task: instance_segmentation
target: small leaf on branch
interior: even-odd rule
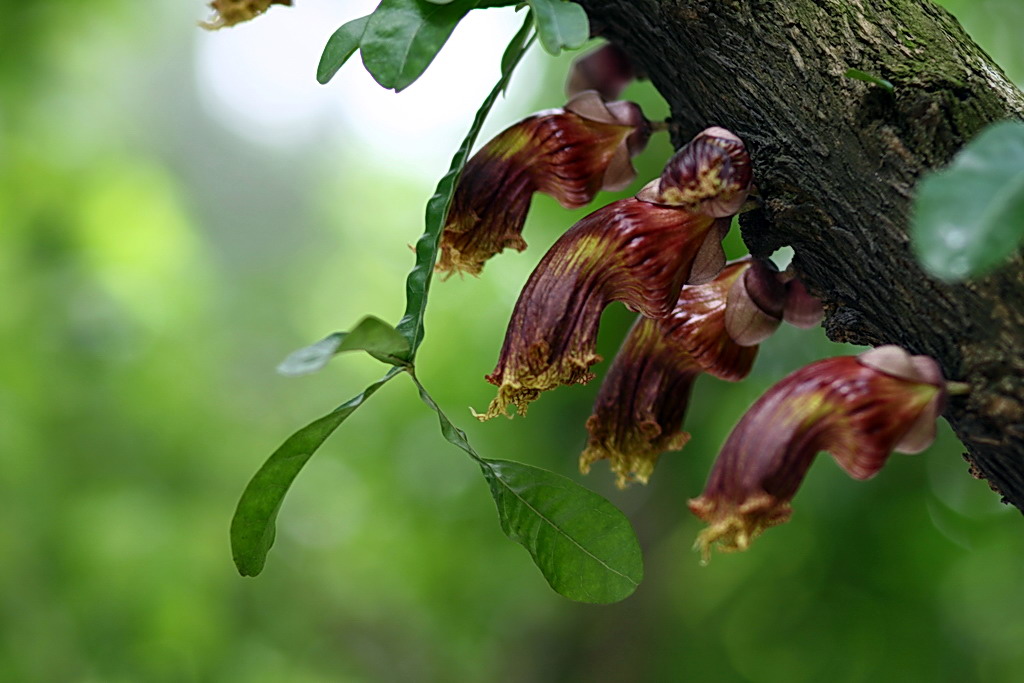
[[[410,348],[409,342],[390,325],[382,320],[373,316],[366,316],[349,332],[336,332],[313,344],[291,353],[278,365],[277,370],[281,375],[296,376],[311,373],[322,369],[333,356],[343,352],[360,350],[365,351],[378,360],[395,365],[407,365]]]
[[[508,537],[525,548],[552,588],[561,595],[579,602],[605,604],[623,600],[635,591],[643,576],[643,563],[641,549],[629,520],[609,501],[565,477],[536,467],[514,462],[481,458],[470,445],[465,433],[451,422],[414,375],[410,375],[418,387],[421,399],[437,413],[444,438],[465,452],[479,464],[496,503],[502,529]]]
[[[450,169],[440,180],[434,194],[427,203],[425,221],[426,227],[415,246],[416,262],[406,281],[407,304],[405,314],[395,328],[409,341],[412,351],[411,360],[423,339],[423,320],[441,233],[445,224],[457,181],[465,165],[486,116],[501,93],[507,86],[514,70],[532,39],[528,40],[533,23],[531,12],[503,54],[501,76],[477,112],[468,134],[454,156]]]
[[[365,28],[370,17],[368,15],[353,20],[346,23],[336,30],[329,39],[322,54],[317,70],[317,81],[322,84],[329,82],[337,72],[359,47]]]
[[[889,81],[852,67],[845,72],[846,77],[870,83],[881,87],[890,93],[894,92],[894,85]]]
[[[919,183],[912,219],[911,232],[918,259],[929,273],[948,281],[956,281],[984,273],[1003,262],[1018,246],[1024,230],[1024,122],[1004,121],[989,127],[963,148],[947,169],[927,176]]]
[[[361,53],[364,66],[381,86],[399,92],[415,81],[426,69],[449,38],[455,27],[475,3],[461,0],[445,5],[432,4],[423,0],[383,0],[370,16],[360,42]]]
[[[239,573],[244,576],[256,576],[262,571],[268,553],[274,542],[276,534],[275,522],[282,502],[296,476],[329,435],[375,392],[388,381],[404,370],[395,366],[381,380],[369,386],[361,393],[325,416],[304,427],[290,437],[275,451],[249,482],[240,499],[231,523],[230,534],[233,558]]]
[[[547,52],[556,56],[564,49],[575,49],[581,47],[590,37],[589,20],[585,11],[579,4],[566,0],[529,0],[529,4],[535,13],[538,34],[542,45]]]

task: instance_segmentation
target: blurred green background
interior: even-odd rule
[[[319,51],[334,28],[374,3],[302,0],[244,27],[209,35],[195,28],[206,9],[200,2],[20,2],[0,1],[0,287],[0,491],[5,519],[0,536],[0,681],[44,681],[1012,681],[1024,670],[1024,520],[967,474],[960,447],[943,422],[939,443],[918,457],[896,456],[875,480],[857,484],[821,457],[798,495],[791,523],[770,531],[746,554],[717,556],[704,568],[690,547],[701,525],[687,511],[731,425],[765,387],[807,361],[848,350],[826,342],[821,330],[784,329],[765,346],[752,378],[737,386],[701,379],[686,423],[694,438],[683,453],[666,455],[650,485],[617,492],[603,464],[584,480],[631,516],[646,553],[646,579],[633,598],[605,608],[573,604],[552,593],[523,550],[502,536],[487,488],[472,463],[445,442],[407,381],[394,380],[344,425],[302,473],[281,512],[278,539],[263,576],[242,580],[232,568],[226,528],[247,478],[289,433],[353,395],[383,370],[363,355],[340,357],[318,375],[287,380],[272,371],[283,355],[371,313],[396,321],[425,202],[496,72],[501,46],[518,25],[506,10],[474,13],[424,80],[399,96],[379,90],[354,61],[326,88],[313,82]],[[485,407],[494,391],[481,377],[492,369],[517,291],[546,247],[585,210],[569,214],[541,196],[525,233],[532,248],[491,261],[482,278],[435,283],[419,375],[484,456],[517,459],[573,477],[597,383],[544,395],[525,419],[477,424],[466,406]],[[1015,0],[947,0],[947,5],[1018,83],[1024,83],[1024,8]],[[558,105],[567,59],[552,60],[534,53],[486,128],[491,134],[531,111]],[[609,359],[631,318],[617,305],[605,316],[599,350]],[[639,161],[641,179],[655,176],[671,148],[662,136]],[[668,112],[648,85],[627,91],[655,118]]]

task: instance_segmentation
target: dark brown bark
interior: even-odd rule
[[[1024,116],[1024,96],[946,11],[924,0],[582,0],[597,31],[625,49],[671,105],[677,145],[708,125],[724,125],[744,138],[754,159],[755,180],[765,201],[764,210],[743,217],[743,237],[754,254],[766,254],[785,244],[795,248],[794,265],[812,290],[826,300],[826,330],[833,340],[872,345],[892,343],[938,359],[948,379],[969,382],[971,394],[950,399],[945,415],[968,450],[972,474],[983,476],[1006,500],[1024,511],[1024,263],[1019,254],[994,274],[955,286],[938,282],[923,274],[908,246],[907,228],[914,185],[924,171],[941,167],[984,126],[999,119]],[[852,67],[893,82],[894,92],[843,76]]]

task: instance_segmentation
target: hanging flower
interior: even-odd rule
[[[688,404],[693,383],[703,371],[728,380],[737,381],[749,373],[757,353],[757,346],[741,347],[727,335],[724,321],[727,297],[732,285],[752,264],[748,258],[725,267],[717,277],[707,284],[683,286],[673,312],[661,321],[640,317],[633,326],[602,383],[593,412],[586,425],[590,435],[587,447],[580,457],[580,469],[585,475],[594,461],[607,458],[621,488],[635,480],[646,484],[661,453],[682,449],[690,435],[680,429]]]
[[[857,356],[821,360],[789,375],[766,392],[743,417],[725,442],[702,495],[689,503],[692,512],[709,524],[697,540],[705,561],[716,544],[723,551],[744,550],[764,529],[787,521],[791,514],[790,503],[818,451],[827,451],[852,478],[868,479],[880,470],[891,452],[917,453],[934,440],[936,418],[941,411],[946,389],[937,363],[927,356],[911,356],[897,346],[883,346]]]
[[[574,60],[571,66],[565,88],[567,96],[572,97],[587,90],[596,90],[604,100],[615,100],[622,92],[637,76],[635,68],[623,50],[612,42],[606,44]]]
[[[631,309],[651,318],[664,318],[673,311],[683,283],[704,283],[717,276],[724,264],[721,242],[730,220],[692,211],[687,207],[666,205],[636,198],[617,201],[587,216],[561,237],[539,263],[524,288],[514,310],[495,371],[486,378],[500,389],[481,420],[507,413],[508,405],[514,405],[522,415],[541,392],[563,385],[588,382],[594,377],[589,368],[600,360],[594,349],[601,312],[611,301],[622,301]],[[709,155],[703,159],[717,174],[722,167]],[[687,151],[686,146],[667,165],[670,170]],[[737,179],[723,177],[724,188]],[[695,167],[690,170],[698,176],[704,171]],[[733,150],[720,149],[720,154],[733,154]],[[728,168],[742,168],[738,163]]]
[[[551,194],[564,208],[578,208],[589,203],[601,189],[616,191],[623,189],[636,177],[630,158],[640,153],[646,145],[651,129],[638,105],[630,102],[605,103],[595,91],[584,91],[568,102],[564,109],[536,114],[507,129],[481,148],[468,162],[458,182],[440,244],[438,272],[479,274],[488,259],[507,248],[522,251],[527,246],[521,235],[533,192]]]
[[[215,13],[214,19],[209,22],[200,22],[200,26],[208,30],[215,30],[231,26],[251,20],[267,11],[272,4],[279,4],[288,6],[292,5],[292,0],[214,0],[209,4]]]
[[[623,301],[629,308],[649,317],[664,317],[671,312],[681,286],[693,273],[693,265],[706,239],[720,240],[713,218],[630,198],[616,202],[583,219],[557,241],[536,268],[521,293],[512,316],[496,369],[486,379],[500,388],[483,419],[505,413],[510,404],[524,415],[528,404],[542,392],[563,385],[589,382],[594,377],[588,368],[602,359],[593,352],[601,313],[611,301]]]

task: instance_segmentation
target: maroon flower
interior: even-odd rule
[[[643,151],[650,133],[650,126],[638,106],[630,102],[605,103],[595,91],[586,91],[573,98],[563,109],[536,114],[505,130],[479,150],[468,162],[459,180],[440,244],[439,272],[479,274],[488,259],[507,248],[522,251],[527,246],[521,235],[533,192],[542,192],[550,195],[566,208],[578,208],[591,202],[599,190],[622,190],[636,177],[630,158]]]
[[[603,382],[587,426],[590,436],[587,447],[580,457],[580,469],[585,475],[594,461],[608,459],[621,489],[634,479],[646,484],[661,453],[683,448],[690,436],[680,429],[687,408],[693,382],[703,371],[728,380],[736,381],[748,375],[757,352],[757,346],[741,347],[727,335],[725,325],[726,299],[733,284],[751,265],[750,259],[728,265],[711,283],[683,286],[673,312],[659,321],[640,316],[625,340]]]
[[[622,92],[637,76],[635,68],[625,53],[616,44],[608,43],[574,60],[571,66],[565,88],[567,95],[571,97],[587,90],[596,90],[604,100],[615,100]]]
[[[697,539],[706,561],[714,544],[724,551],[744,550],[764,529],[787,521],[791,514],[790,503],[818,451],[828,451],[853,478],[866,479],[878,472],[893,451],[912,453],[925,449],[934,438],[935,422],[946,394],[941,373],[933,358],[910,355],[896,346],[884,346],[857,356],[821,360],[791,374],[767,391],[738,423],[724,445],[701,497],[690,501],[690,509],[709,525]]]
[[[612,301],[622,301],[633,310],[654,319],[670,314],[682,285],[692,276],[694,264],[705,240],[721,240],[713,218],[632,198],[617,201],[583,219],[559,239],[534,270],[515,306],[496,369],[486,379],[500,388],[482,420],[505,413],[511,403],[524,415],[528,404],[542,392],[559,386],[587,382],[594,377],[588,368],[602,359],[593,351],[602,310]]]
[[[663,204],[638,197],[613,203],[583,219],[559,239],[535,269],[517,301],[495,371],[486,378],[500,389],[481,420],[507,413],[508,405],[514,405],[523,415],[529,402],[536,399],[541,392],[564,384],[585,383],[594,377],[588,368],[600,360],[593,349],[601,312],[611,301],[622,301],[633,310],[652,318],[664,318],[673,311],[683,283],[706,283],[718,274],[724,264],[721,240],[729,226],[728,218],[715,218],[711,212],[690,210],[715,204],[715,197],[707,196],[688,206]],[[715,173],[719,187],[734,201],[734,185],[749,188],[749,164],[745,171],[731,134],[723,130],[727,145],[713,145],[719,155],[737,159],[726,164],[716,161],[711,151],[701,154],[698,165],[686,161],[691,177],[675,168],[680,159],[690,158],[687,145],[669,161],[665,174],[700,184],[701,173]],[[706,132],[690,144],[704,144]],[[728,176],[729,169],[737,169],[738,177]],[[669,189],[662,175],[661,185]]]

